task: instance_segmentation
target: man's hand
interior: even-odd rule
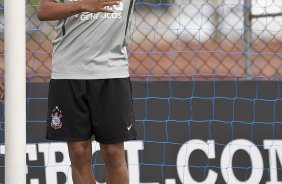
[[[85,1],[81,1],[81,8],[86,12],[94,13],[101,12],[113,13],[114,12],[106,8],[106,6],[117,5],[121,4],[120,3],[120,0],[83,0]]]
[[[61,20],[71,16],[77,14],[84,12],[96,13],[99,12],[105,12],[112,13],[112,11],[107,9],[106,6],[117,5],[119,5],[121,0],[86,0],[71,2],[65,3],[61,3],[57,2],[54,0],[39,0],[39,4],[37,10],[37,15],[39,19],[39,20],[44,21]]]

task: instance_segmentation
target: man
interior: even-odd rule
[[[124,141],[136,139],[136,132],[134,128],[134,120],[132,102],[132,90],[129,77],[127,52],[125,47],[126,43],[126,37],[130,15],[134,4],[134,0],[85,0],[81,1],[73,0],[40,0],[37,14],[39,19],[43,21],[54,20],[58,20],[58,24],[56,28],[57,36],[53,43],[54,45],[52,63],[53,65],[49,91],[47,130],[46,138],[52,140],[67,141],[72,168],[72,173],[74,184],[94,184],[95,180],[93,174],[91,165],[92,161],[91,137],[94,135],[96,140],[100,143],[101,152],[106,166],[107,179],[107,184],[129,184],[127,165],[125,161]]]

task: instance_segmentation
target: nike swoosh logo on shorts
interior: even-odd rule
[[[127,130],[130,130],[132,128],[133,124],[131,124],[128,128],[127,126]]]

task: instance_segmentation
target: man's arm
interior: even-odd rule
[[[86,0],[78,1],[74,2],[62,3],[55,2],[55,0],[39,0],[39,3],[37,11],[37,15],[40,21],[45,21],[60,20],[71,16],[82,12],[91,12],[89,13],[106,12],[111,13],[113,12],[105,8],[105,6],[116,5],[120,4],[120,0]]]

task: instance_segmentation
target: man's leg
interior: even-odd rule
[[[129,184],[129,180],[128,171],[125,159],[124,143],[120,143],[116,144],[100,144],[100,146],[104,161],[106,166],[107,176],[107,184]]]
[[[70,156],[71,163],[73,180],[74,184],[96,184],[91,165],[92,163],[92,145],[91,140],[85,140],[87,141],[72,142],[68,142],[69,158]]]

